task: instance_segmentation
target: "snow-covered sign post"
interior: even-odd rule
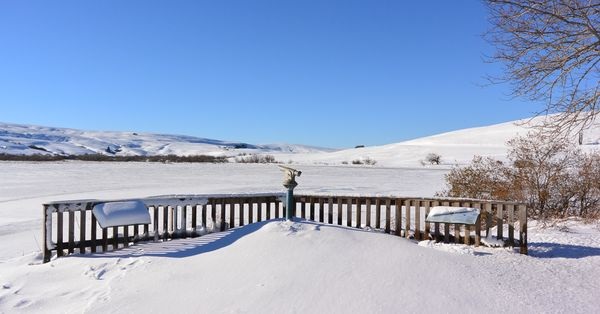
[[[301,171],[285,166],[279,165],[280,170],[284,172],[283,186],[287,188],[286,203],[286,220],[292,220],[293,215],[294,211],[294,204],[293,189],[299,184],[295,181],[295,177],[301,175]]]
[[[123,226],[145,224],[151,224],[151,218],[148,209],[144,203],[138,200],[134,200],[130,201],[123,201],[99,203],[93,207],[92,211],[97,220],[98,224],[103,228],[119,226]]]

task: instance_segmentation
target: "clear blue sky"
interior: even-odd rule
[[[486,74],[499,72],[499,66],[483,63],[483,55],[493,52],[480,36],[487,27],[485,7],[478,1],[348,1],[308,0],[296,1],[45,1],[5,0],[0,2],[0,121],[6,122],[98,130],[142,131],[183,134],[219,139],[263,143],[283,142],[335,147],[384,144],[461,128],[491,124],[527,117],[540,109],[539,105],[510,99],[508,86],[484,86]]]

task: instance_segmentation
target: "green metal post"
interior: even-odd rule
[[[287,187],[286,208],[286,220],[292,220],[295,210],[294,212],[295,206],[293,193],[294,187],[297,185],[289,185],[285,187]]]

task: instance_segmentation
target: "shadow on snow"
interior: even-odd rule
[[[183,258],[215,251],[231,245],[245,236],[257,231],[267,224],[273,222],[281,222],[284,220],[279,219],[254,223],[221,232],[210,233],[199,237],[178,239],[162,242],[139,242],[134,245],[114,251],[81,255],[72,255],[81,258],[123,258],[139,256],[150,256],[174,258]],[[330,225],[325,225],[305,220],[294,220],[295,223],[301,223],[305,225],[315,225],[315,231],[319,231],[322,227],[333,228],[340,228],[357,232],[371,232],[364,230],[340,226]],[[293,228],[289,231],[295,232]]]
[[[563,258],[576,259],[596,256],[600,256],[600,248],[583,246],[577,245],[565,244],[542,242],[529,243],[528,247],[529,255],[533,257],[542,258]]]

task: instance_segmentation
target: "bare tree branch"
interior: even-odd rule
[[[491,82],[501,83],[506,82],[511,83],[513,96],[546,102],[546,109],[537,114],[561,113],[548,120],[547,126],[553,131],[569,131],[580,130],[590,125],[600,109],[598,88],[600,76],[600,0],[484,0],[489,10],[491,27],[484,37],[497,49],[495,53],[488,61],[501,63],[504,67],[504,75],[499,78],[490,78]]]

